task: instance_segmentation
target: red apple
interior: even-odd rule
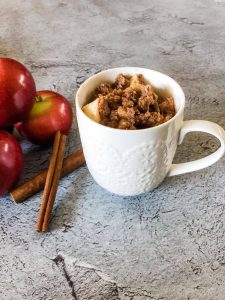
[[[66,99],[61,95],[55,92],[51,91],[44,90],[44,91],[37,91],[36,101],[34,105],[27,118],[20,123],[16,125],[16,127],[20,134],[26,138],[31,142],[35,144],[44,145],[50,144],[53,142],[54,138],[56,132],[59,131],[63,134],[67,135],[72,125],[73,115],[71,106],[67,99]]]
[[[8,58],[0,58],[0,127],[4,127],[15,123],[20,121],[26,117],[29,113],[33,105],[35,99],[36,89],[34,80],[31,74],[22,64],[15,60]]]
[[[2,195],[6,193],[13,188],[20,178],[22,174],[23,170],[24,163],[23,154],[20,146],[16,139],[14,137],[4,130],[0,130],[0,195]]]

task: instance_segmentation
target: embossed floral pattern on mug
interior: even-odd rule
[[[168,150],[164,141],[160,140],[157,143],[153,142],[143,143],[136,145],[123,153],[117,148],[116,148],[111,144],[102,144],[100,140],[95,138],[91,138],[86,143],[86,161],[88,162],[90,171],[94,169],[96,180],[99,184],[104,183],[110,191],[116,186],[117,193],[122,193],[125,195],[129,195],[134,190],[140,193],[148,191],[150,185],[154,188],[163,180],[168,171],[171,161],[169,161]],[[108,158],[110,155],[110,162]],[[132,184],[136,181],[135,185]],[[111,178],[113,173],[113,179]]]

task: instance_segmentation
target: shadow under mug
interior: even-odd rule
[[[147,192],[155,188],[163,181],[166,176],[172,176],[194,171],[205,168],[213,164],[223,156],[225,151],[225,132],[220,126],[212,122],[201,120],[197,120],[183,121],[183,115],[185,103],[185,97],[182,89],[176,81],[166,75],[156,71],[144,68],[130,67],[122,67],[120,68],[108,69],[92,76],[81,85],[76,94],[76,109],[79,132],[88,169],[95,180],[100,186],[113,193],[124,196],[132,196]],[[171,95],[175,100],[176,115],[167,122],[155,127],[137,130],[126,130],[116,129],[104,126],[93,121],[83,113],[82,107],[90,101],[91,96],[98,85],[103,82],[114,82],[116,77],[120,73],[128,75],[143,74],[145,80],[151,84],[156,92],[163,96]],[[195,131],[199,131],[211,134],[218,138],[221,144],[218,150],[204,158],[189,162],[177,164],[172,164],[173,159],[176,151],[177,145],[182,142],[186,134]]]

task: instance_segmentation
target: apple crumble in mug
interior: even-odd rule
[[[109,127],[121,129],[142,129],[157,126],[171,119],[175,114],[175,107],[173,98],[171,96],[163,97],[157,94],[153,89],[150,83],[146,83],[142,74],[136,74],[133,76],[119,74],[116,78],[115,82],[111,84],[106,82],[99,85],[94,94],[93,99],[90,103],[85,105],[83,108],[84,113],[95,121]]]
[[[108,69],[90,77],[81,85],[76,94],[76,106],[78,126],[87,167],[95,180],[100,186],[113,193],[125,196],[131,196],[150,191],[159,185],[166,177],[191,172],[205,168],[213,164],[225,154],[225,132],[219,125],[205,120],[195,120],[183,121],[183,117],[185,102],[185,96],[182,89],[178,83],[167,75],[150,69],[131,67]],[[184,163],[176,164],[172,163],[178,144],[182,143],[186,134],[195,131],[199,131],[211,134],[218,138],[221,145],[215,152],[201,159]]]

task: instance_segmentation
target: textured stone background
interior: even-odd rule
[[[37,234],[34,230],[41,194],[36,195],[20,205],[14,205],[8,196],[1,199],[0,206],[0,300],[7,300],[51,300],[89,299],[136,300],[152,299],[177,300],[225,300],[225,226],[224,222],[225,208],[224,193],[225,179],[224,172],[225,162],[224,158],[210,168],[194,173],[166,179],[161,186],[152,192],[139,197],[123,198],[107,193],[94,182],[84,166],[61,181],[50,232],[46,234]],[[225,0],[166,0],[111,1],[97,0],[54,0],[10,1],[0,0],[0,55],[13,57],[25,63],[31,70],[36,80],[38,89],[53,89],[65,95],[73,104],[73,95],[81,83],[92,74],[102,69],[119,66],[143,66],[161,71],[175,78],[184,88],[187,98],[185,119],[205,119],[217,122],[225,128]],[[214,151],[218,146],[217,141],[208,135],[195,133],[188,136],[178,150],[175,161],[186,161],[202,157]],[[47,166],[49,151],[22,142],[26,158],[24,180]],[[67,152],[71,152],[81,146],[75,120]]]

